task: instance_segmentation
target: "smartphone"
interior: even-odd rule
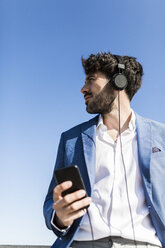
[[[74,166],[69,166],[61,169],[55,170],[54,174],[57,184],[60,184],[65,181],[72,181],[72,187],[62,192],[62,196],[64,196],[68,194],[72,193],[78,190],[82,189],[86,191],[85,186],[78,167],[77,165],[72,165]],[[87,197],[87,192],[86,195]]]

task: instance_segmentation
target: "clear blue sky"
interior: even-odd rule
[[[81,122],[91,118],[86,112],[83,98],[80,92],[84,79],[84,75],[81,63],[81,55],[86,57],[91,53],[96,53],[100,51],[109,51],[116,54],[135,56],[142,64],[144,68],[143,86],[132,101],[132,106],[137,113],[161,122],[165,122],[164,108],[165,104],[165,19],[165,0],[56,0],[0,0],[0,198],[0,244],[51,244],[55,238],[54,234],[46,229],[42,212],[42,206],[52,174],[59,140],[61,132]]]

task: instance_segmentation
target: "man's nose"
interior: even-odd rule
[[[84,85],[81,89],[81,93],[84,94],[88,92],[89,90],[86,84],[84,84]]]

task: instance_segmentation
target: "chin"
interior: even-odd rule
[[[89,107],[86,107],[86,111],[90,114],[99,114],[100,112],[100,111],[89,109],[87,108]]]

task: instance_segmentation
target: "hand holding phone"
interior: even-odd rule
[[[60,228],[63,228],[72,224],[74,220],[84,215],[86,211],[86,209],[89,205],[91,201],[91,198],[87,196],[87,195],[84,184],[79,171],[78,166],[70,166],[65,168],[61,169],[55,171],[55,178],[58,184],[54,189],[53,197],[54,201],[53,208],[55,210],[56,214],[56,222]]]

